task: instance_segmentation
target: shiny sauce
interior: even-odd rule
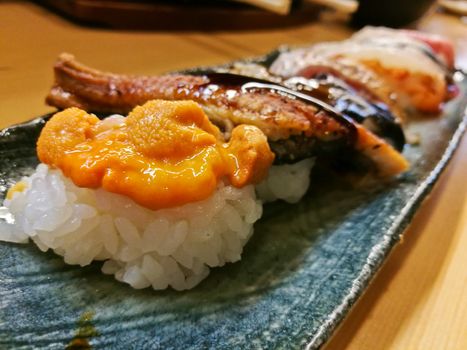
[[[319,109],[327,112],[332,118],[350,128],[353,128],[352,122],[348,118],[333,107],[328,98],[328,89],[325,85],[319,88],[308,90],[304,93],[281,84],[276,83],[261,79],[228,73],[218,73],[214,72],[203,75],[210,81],[204,85],[204,89],[208,91],[217,91],[222,89],[228,94],[243,93],[258,91],[270,92],[282,95],[309,104],[313,105]]]
[[[355,122],[363,124],[376,134],[388,140],[397,150],[402,150],[405,143],[405,139],[402,129],[386,105],[378,100],[371,93],[366,91],[362,96],[357,92],[355,87],[351,86],[338,77],[331,73],[317,69],[313,77],[308,78],[300,77],[295,77],[274,82],[236,74],[212,72],[199,72],[198,74],[205,79],[205,83],[198,85],[196,89],[192,87],[182,87],[179,92],[195,94],[195,98],[208,102],[213,99],[221,100],[220,95],[233,98],[239,94],[257,92],[279,94],[288,98],[301,101],[306,104],[315,106],[319,111],[323,111],[341,126],[350,131],[350,139],[351,143],[355,142],[357,135]],[[324,139],[325,136],[317,134]]]
[[[221,107],[225,107],[229,110],[241,109],[245,107],[242,103],[242,96],[257,97],[251,99],[252,106],[251,110],[247,108],[242,113],[254,113],[263,108],[267,110],[265,116],[271,116],[280,115],[281,111],[277,108],[287,107],[288,101],[293,101],[296,109],[301,117],[308,116],[309,128],[303,130],[305,137],[315,137],[324,141],[333,141],[341,138],[343,133],[347,135],[348,143],[353,144],[356,138],[357,132],[352,120],[338,111],[330,104],[323,100],[320,91],[309,91],[305,93],[290,88],[281,83],[236,74],[207,71],[200,71],[190,77],[194,78],[192,83],[181,83],[175,91],[175,99],[188,98],[195,100],[206,106],[213,105]],[[275,100],[262,99],[261,95],[280,95],[281,103],[274,104]],[[286,118],[296,118],[292,114],[290,109],[285,108],[283,112]],[[313,106],[314,112],[302,110],[303,106]],[[271,102],[270,111],[264,106]]]
[[[298,77],[288,79],[283,83],[304,94],[312,94],[313,97],[318,98],[333,106],[336,111],[358,123],[362,124],[374,133],[390,142],[397,150],[401,151],[405,144],[405,137],[400,124],[398,123],[387,105],[380,101],[373,99],[360,91],[360,93],[353,87],[339,78],[327,73],[317,73],[316,76],[310,78]]]

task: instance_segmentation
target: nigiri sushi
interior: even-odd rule
[[[255,126],[241,125],[234,128],[228,143],[224,141],[218,128],[210,122],[200,107],[192,101],[179,101],[175,102],[156,100],[134,108],[127,117],[115,115],[102,120],[78,108],[70,108],[55,114],[44,127],[37,142],[37,154],[41,163],[31,176],[24,178],[10,189],[4,203],[13,219],[8,222],[1,222],[0,240],[24,243],[31,238],[42,251],[50,249],[63,256],[66,263],[84,266],[95,260],[105,261],[101,270],[136,288],[164,289],[169,286],[178,290],[192,288],[207,276],[210,268],[239,260],[243,247],[252,234],[253,224],[262,215],[262,203],[255,193],[255,185],[264,182],[274,158],[264,134]],[[301,164],[307,172],[312,164]]]
[[[435,34],[422,32],[414,30],[394,29],[383,27],[379,27],[367,26],[354,34],[349,40],[363,42],[378,46],[398,47],[402,49],[407,47],[411,47],[418,50],[435,62],[439,66],[447,71],[453,71],[455,62],[455,54],[452,42],[441,36]]]
[[[344,59],[346,65],[365,66],[386,83],[398,96],[399,103],[409,109],[413,109],[426,113],[438,113],[443,103],[453,97],[450,84],[454,60],[454,49],[450,42],[438,36],[412,31],[405,31],[382,28],[367,27],[355,34],[347,40],[339,42],[319,43],[303,49],[293,50],[282,55],[272,64],[272,70],[275,74],[287,76],[302,75],[316,66],[316,60],[330,60],[340,64]]]

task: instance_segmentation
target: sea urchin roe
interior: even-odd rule
[[[197,103],[190,101],[171,101],[153,100],[133,109],[127,118],[113,117],[100,121],[96,117],[76,108],[70,108],[54,115],[44,128],[39,138],[37,147],[39,159],[46,164],[58,168],[78,186],[92,188],[102,188],[108,191],[128,196],[141,205],[153,209],[166,208],[204,199],[211,195],[216,188],[218,181],[225,177],[237,188],[260,181],[266,176],[274,158],[265,136],[257,127],[242,125],[235,128],[228,143],[222,142],[219,130],[208,119]]]

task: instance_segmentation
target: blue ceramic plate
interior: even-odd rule
[[[462,94],[447,105],[443,117],[419,120],[409,125],[409,133],[418,133],[421,138],[421,145],[407,147],[405,153],[412,165],[411,170],[397,181],[383,187],[356,190],[332,180],[321,183],[320,174],[314,174],[311,190],[301,202],[295,205],[276,203],[265,207],[264,217],[255,225],[255,233],[245,250],[241,262],[213,270],[208,278],[195,289],[186,292],[142,290],[135,290],[100,273],[100,263],[84,268],[65,265],[61,258],[51,253],[43,254],[33,244],[17,245],[0,242],[0,348],[35,349],[80,349],[92,347],[110,349],[186,349],[213,348],[224,349],[279,348],[284,349],[317,348],[326,341],[366,287],[400,237],[405,228],[447,164],[458,144],[467,122],[465,115],[467,96],[464,89]],[[22,176],[31,172],[36,165],[35,142],[44,122],[43,117],[3,130],[0,135],[0,187],[2,196],[8,187]]]

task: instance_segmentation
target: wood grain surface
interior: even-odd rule
[[[217,64],[234,59],[262,54],[282,44],[301,45],[317,41],[343,39],[352,33],[343,19],[331,14],[323,14],[319,21],[297,27],[281,28],[258,31],[177,32],[113,31],[105,29],[81,27],[28,2],[2,1],[0,7],[0,128],[26,120],[54,110],[44,104],[44,98],[52,82],[52,64],[59,53],[65,51],[75,54],[78,59],[95,67],[111,71],[139,74],[152,74],[199,65]],[[421,208],[405,234],[403,243],[397,246],[371,285],[327,345],[325,350],[349,349],[467,349],[467,139],[465,136],[459,149],[431,195]],[[420,29],[449,36],[456,44],[458,52],[458,64],[467,69],[467,25],[457,17],[435,13],[426,17],[416,26]]]

